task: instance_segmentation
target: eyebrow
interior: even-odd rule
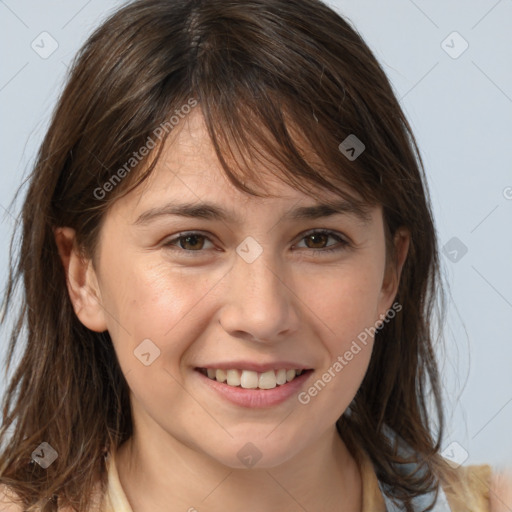
[[[222,206],[207,202],[196,202],[192,203],[170,203],[160,207],[153,208],[142,213],[135,221],[133,225],[146,225],[152,221],[165,216],[177,216],[189,218],[198,218],[208,220],[217,220],[227,222],[235,222],[240,223],[240,218],[222,207]],[[365,225],[371,224],[371,216],[367,208],[345,200],[339,200],[327,203],[320,203],[310,206],[302,207],[298,207],[286,213],[281,220],[313,220],[338,215],[349,215],[353,216]]]

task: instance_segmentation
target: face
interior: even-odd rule
[[[112,205],[102,228],[95,267],[89,264],[84,272],[86,286],[70,290],[77,314],[86,327],[98,331],[109,330],[121,367],[130,388],[134,421],[139,434],[177,441],[230,467],[245,467],[239,450],[250,441],[263,456],[259,467],[274,467],[306,449],[333,427],[355,395],[367,369],[373,343],[371,330],[391,307],[397,288],[397,274],[386,272],[384,225],[380,207],[373,208],[366,222],[350,211],[323,216],[292,216],[295,209],[303,212],[327,199],[341,199],[322,190],[310,197],[288,186],[266,171],[265,183],[276,197],[258,198],[239,191],[225,178],[208,138],[200,113],[192,112],[166,151],[148,181]],[[211,209],[196,210],[196,217],[170,211],[186,203],[196,206],[204,202],[225,213],[225,219],[214,215]]]

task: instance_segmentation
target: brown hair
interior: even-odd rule
[[[349,409],[337,422],[341,435],[362,445],[373,460],[379,479],[390,486],[388,495],[404,499],[409,511],[411,498],[437,488],[436,477],[450,470],[438,453],[443,430],[440,386],[430,328],[436,297],[441,300],[437,243],[423,167],[413,134],[381,66],[356,31],[343,18],[318,0],[175,0],[139,0],[122,7],[94,32],[76,57],[37,159],[23,206],[19,254],[11,255],[10,275],[4,301],[4,315],[14,307],[14,294],[22,279],[23,299],[10,340],[7,370],[12,362],[14,348],[25,338],[27,344],[4,397],[2,441],[13,422],[17,427],[2,453],[1,481],[12,488],[26,507],[37,504],[44,512],[57,509],[54,497],[82,512],[87,509],[94,484],[99,480],[105,492],[106,478],[103,453],[111,446],[118,446],[133,433],[128,390],[108,333],[88,330],[74,314],[54,237],[55,226],[72,226],[84,256],[93,258],[103,217],[114,201],[137,186],[153,171],[163,143],[137,164],[146,172],[129,173],[98,200],[98,189],[103,187],[179,108],[194,98],[203,115],[212,141],[226,175],[240,190],[260,196],[246,184],[259,178],[245,158],[250,157],[264,163],[277,162],[285,182],[309,194],[313,184],[347,197],[347,187],[361,194],[360,206],[382,204],[390,259],[394,258],[392,236],[401,225],[411,232],[411,242],[396,299],[403,309],[377,332],[368,372]],[[423,471],[410,475],[399,473],[393,463],[405,462],[384,435],[383,425],[391,427],[414,451]],[[59,453],[57,459],[45,470],[32,461],[31,452],[45,440]],[[350,161],[337,146],[352,133],[366,145],[359,158]],[[294,136],[300,134],[323,163],[317,166],[307,161]]]

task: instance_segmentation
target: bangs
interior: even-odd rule
[[[379,139],[379,113],[364,96],[364,87],[370,87],[365,78],[354,74],[350,56],[336,39],[325,36],[325,48],[319,47],[318,34],[312,35],[304,28],[300,39],[282,26],[282,12],[264,11],[253,17],[247,15],[250,4],[244,9],[224,5],[221,13],[216,12],[217,4],[211,3],[188,13],[181,54],[188,55],[187,66],[176,80],[168,75],[160,83],[158,111],[163,112],[162,104],[167,103],[167,113],[192,96],[198,101],[211,142],[226,176],[235,187],[249,194],[262,197],[272,194],[258,170],[264,168],[293,188],[312,196],[318,195],[318,188],[333,193],[362,208],[381,203],[384,196],[381,189],[383,169],[386,165],[381,154],[377,156],[371,144]],[[352,134],[363,140],[366,150],[356,159],[350,160],[339,150],[339,144]],[[160,155],[159,150],[156,157],[136,185],[150,174]],[[392,163],[386,167],[396,166],[396,157],[391,157]],[[326,56],[324,49],[329,46],[332,53]],[[262,193],[251,187],[248,182],[255,184]],[[339,23],[333,23],[333,28],[339,32]],[[378,84],[372,83],[373,89],[378,89]]]
[[[198,94],[201,113],[212,145],[226,177],[239,190],[256,197],[275,197],[265,171],[291,187],[316,200],[325,191],[322,203],[330,204],[329,197],[334,195],[342,198],[364,217],[368,215],[370,207],[378,203],[376,188],[368,188],[367,177],[363,177],[356,166],[352,166],[340,152],[328,130],[318,125],[313,113],[299,110],[292,100],[269,93],[256,98],[244,91],[248,100],[252,98],[250,103],[241,98],[242,91],[235,94],[236,101],[221,104],[217,99]],[[172,147],[174,140],[186,124],[186,120],[167,136],[156,150],[151,162],[131,186],[127,179],[128,193],[149,178],[162,156],[164,145]],[[330,152],[324,148],[330,143],[335,146],[335,151]]]
[[[293,98],[279,97],[274,91],[256,96],[247,91],[239,91],[236,96],[241,99],[238,104],[224,104],[219,110],[217,100],[207,98],[203,114],[208,132],[218,158],[227,176],[236,187],[251,194],[261,195],[245,184],[249,180],[271,195],[270,191],[265,187],[264,174],[257,171],[263,168],[291,187],[314,198],[323,191],[330,195],[335,194],[360,207],[377,203],[374,190],[365,190],[364,183],[357,168],[343,162],[344,157],[338,149],[337,139],[315,120],[313,111],[306,111],[298,107]],[[329,145],[334,146],[334,151],[329,151]]]
[[[185,2],[172,8],[158,0],[147,0],[148,10],[137,3],[125,7],[126,23],[113,18],[116,37],[102,28],[94,34],[76,64],[96,60],[102,71],[102,88],[90,87],[80,100],[87,115],[74,118],[78,136],[63,167],[81,173],[80,182],[63,172],[57,187],[55,222],[70,222],[69,210],[87,211],[85,245],[94,246],[106,212],[115,201],[138,186],[151,175],[162,154],[163,149],[186,124],[187,114],[181,116],[141,158],[138,153],[152,135],[192,99],[200,111],[217,158],[228,180],[238,189],[248,194],[261,197],[273,195],[266,170],[291,187],[315,199],[325,191],[325,203],[331,195],[344,199],[363,214],[378,204],[383,207],[390,233],[404,220],[401,214],[408,204],[399,204],[409,193],[412,175],[418,168],[407,138],[408,127],[383,71],[351,27],[329,10],[323,13],[320,4],[305,4],[309,16],[295,19],[294,7],[287,2],[263,4],[248,2],[242,5],[220,2],[207,2],[198,7]],[[362,143],[363,150],[352,158],[339,148],[349,137]],[[76,91],[70,91],[71,104],[62,107],[77,112]],[[140,35],[140,27],[148,27],[139,45],[132,44]],[[106,66],[99,48],[109,47]],[[324,26],[323,32],[312,32],[314,26]],[[91,73],[89,79],[99,83],[100,79]],[[89,199],[92,194],[97,199],[92,206]],[[62,132],[71,131],[72,127],[62,126]]]

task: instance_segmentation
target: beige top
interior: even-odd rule
[[[490,512],[489,493],[491,470],[489,465],[460,467],[458,471],[462,471],[474,496],[471,503],[457,504],[453,495],[446,486],[444,489],[452,512]],[[362,512],[386,512],[385,502],[379,486],[377,477],[370,459],[364,451],[359,451],[358,459],[362,480]],[[115,452],[111,451],[106,460],[108,475],[108,489],[103,504],[101,512],[133,512],[121,485],[115,461]]]

